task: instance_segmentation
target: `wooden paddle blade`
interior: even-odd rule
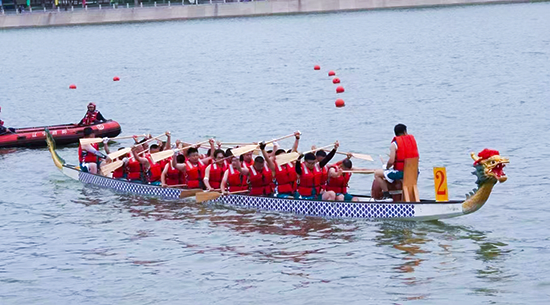
[[[296,152],[290,152],[292,153],[281,154],[276,157],[276,164],[280,166],[298,160],[300,154]]]
[[[206,201],[213,200],[214,200],[222,196],[222,193],[216,192],[201,192],[196,194],[196,202],[198,203],[202,203]]]
[[[130,153],[131,149],[132,148],[126,148],[119,150],[112,153],[107,156],[113,160],[117,158],[126,154]]]
[[[369,161],[373,161],[373,158],[369,155],[365,154],[353,153],[352,154],[354,158],[361,159]]]
[[[201,189],[190,189],[188,190],[184,190],[180,193],[179,197],[181,198],[185,198],[192,197],[199,193],[201,193],[204,191]]]
[[[253,144],[255,145],[249,145],[233,149],[232,149],[231,153],[232,151],[233,156],[239,157],[239,156],[255,150],[258,146],[258,145]]]
[[[375,170],[373,169],[361,169],[355,170],[351,169],[353,170],[343,170],[343,173],[347,173],[364,174],[374,174],[375,172]]]
[[[117,160],[108,164],[103,165],[100,169],[103,175],[105,176],[116,170],[122,166],[123,166],[123,161],[121,160]]]
[[[163,151],[151,154],[151,157],[154,163],[159,162],[157,161],[163,160],[170,157],[174,155],[174,151],[172,150],[165,150],[167,151]]]
[[[102,142],[103,139],[101,138],[81,138],[79,141],[81,145],[92,144],[98,143]]]

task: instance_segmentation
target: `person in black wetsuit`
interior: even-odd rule
[[[106,120],[101,113],[97,110],[96,109],[96,105],[92,102],[88,104],[87,109],[88,109],[83,119],[79,122],[78,126],[86,126],[95,124],[103,122],[107,121]]]

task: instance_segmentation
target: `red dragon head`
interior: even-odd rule
[[[471,156],[474,161],[474,165],[478,170],[479,174],[483,174],[484,177],[477,177],[481,180],[488,179],[494,179],[501,183],[506,181],[507,177],[504,171],[505,164],[509,163],[509,159],[500,156],[499,151],[486,148],[480,152],[479,152],[476,157],[475,153],[471,153]]]

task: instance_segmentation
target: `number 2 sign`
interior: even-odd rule
[[[436,197],[436,201],[440,202],[443,201],[448,201],[448,194],[447,181],[446,168],[444,167],[434,167],[433,171],[434,175],[435,191]]]

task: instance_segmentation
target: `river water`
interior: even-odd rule
[[[404,304],[547,304],[550,298],[550,260],[548,189],[550,86],[550,3],[536,3],[271,17],[52,28],[0,31],[0,100],[6,125],[17,127],[77,122],[90,101],[96,102],[104,115],[121,123],[124,134],[173,132],[174,136],[192,142],[213,136],[224,141],[256,141],[303,131],[302,150],[340,140],[342,149],[374,155],[375,163],[355,162],[356,167],[380,167],[379,155],[386,156],[395,123],[406,123],[419,144],[421,157],[419,185],[422,198],[434,198],[432,166],[446,166],[451,198],[461,198],[475,186],[469,153],[489,146],[512,160],[506,171],[510,180],[496,186],[487,204],[479,212],[459,218],[425,223],[378,222],[322,219],[161,201],[118,194],[108,190],[85,186],[58,173],[45,149],[0,150],[0,304]],[[356,193],[368,193],[372,176],[353,176],[350,188]],[[326,71],[335,70],[347,92],[338,95]],[[61,148],[58,152],[70,163],[77,161],[77,146]],[[338,109],[333,106],[337,96],[346,100],[346,107]],[[322,71],[313,71],[314,64],[321,65]],[[67,89],[72,82],[78,90]],[[116,74],[122,81],[111,81]]]

